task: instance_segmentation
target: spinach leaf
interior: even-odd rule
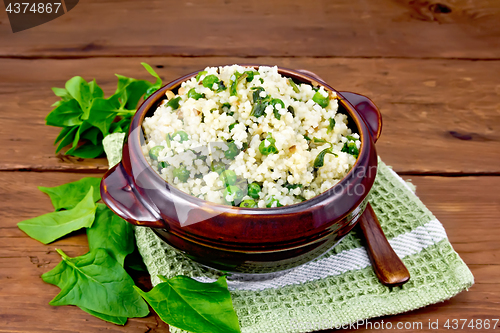
[[[83,119],[86,119],[85,115],[87,115],[92,95],[89,84],[83,78],[79,76],[75,76],[66,82],[65,87],[67,91],[78,103],[84,115]]]
[[[119,325],[125,325],[127,321],[128,317],[123,317],[111,316],[96,312],[81,306],[79,306],[80,309],[100,319]]]
[[[150,74],[157,79],[155,83],[151,85],[151,87],[147,89],[144,99],[146,99],[157,90],[162,86],[162,80],[159,76],[153,69],[150,65],[144,62],[141,62],[141,65],[147,70],[149,74]]]
[[[100,185],[101,179],[93,177],[86,177],[77,181],[54,187],[38,187],[39,190],[49,195],[49,196],[56,211],[63,209],[70,209],[75,207],[88,193],[91,188],[93,188],[93,198],[96,203],[100,198]]]
[[[54,212],[50,213],[31,219],[19,222],[18,227],[31,237],[45,244],[49,243],[76,230],[86,227],[90,227],[94,220],[96,207],[94,203],[93,194],[93,187],[91,187],[85,197],[73,208],[69,210]]]
[[[71,99],[63,102],[54,109],[46,118],[46,124],[50,126],[54,126],[58,127],[69,126],[81,125],[82,121],[80,118],[83,113],[78,103],[75,99]]]
[[[321,151],[316,158],[313,165],[315,169],[322,167],[324,164],[324,159],[326,154],[328,153],[338,157],[338,155],[332,152],[332,148],[330,147],[331,148],[327,148]]]
[[[64,154],[87,158],[92,158],[101,155],[104,151],[102,147],[102,138],[113,132],[127,132],[131,119],[142,96],[150,94],[159,88],[162,83],[161,79],[148,64],[142,63],[146,70],[157,79],[154,84],[144,80],[138,80],[120,75],[116,75],[118,79],[117,89],[111,97],[105,99],[103,91],[94,80],[87,82],[81,77],[77,76],[72,78],[66,82],[65,88],[52,88],[54,94],[62,99],[52,105],[56,107],[46,116],[46,124],[63,128],[54,143],[59,143],[56,150],[57,153],[64,147],[72,143],[72,147]],[[81,145],[82,140],[86,141]]]
[[[192,332],[222,333],[241,332],[239,326],[238,319],[232,305],[231,297],[227,288],[227,284],[225,276],[212,283],[202,283],[185,276],[179,276],[169,279],[160,276],[163,282],[159,284],[147,293],[134,286],[134,287],[156,312],[164,322],[182,329]]]
[[[80,257],[71,258],[58,248],[57,252],[64,258],[54,269],[42,275],[44,281],[58,286],[62,291],[48,304],[56,306],[65,305],[75,305],[106,316],[117,317],[144,317],[149,313],[148,306],[141,297],[134,289],[134,282],[119,263],[110,256],[106,250],[98,248]]]
[[[90,251],[99,248],[107,249],[109,253],[123,268],[125,257],[134,251],[134,238],[132,225],[114,214],[106,205],[99,203],[97,207],[95,220],[91,228],[87,229],[88,242]]]

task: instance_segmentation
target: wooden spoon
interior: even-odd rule
[[[382,284],[391,287],[400,286],[409,281],[410,275],[408,270],[392,248],[385,236],[373,209],[369,202],[358,223],[365,237],[367,251],[369,256],[375,273]]]

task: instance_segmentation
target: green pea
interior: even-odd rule
[[[219,79],[216,75],[212,74],[205,77],[202,82],[203,86],[212,90],[214,90],[213,87],[214,83],[217,83],[219,86]]]
[[[258,199],[259,197],[259,193],[261,192],[261,188],[259,184],[255,182],[248,184],[248,190],[247,192],[248,196],[253,197],[251,198]]]
[[[232,185],[227,187],[226,188],[223,193],[223,200],[230,204],[236,203],[239,203],[244,196],[245,196],[245,192],[240,188],[238,186]],[[227,201],[227,199],[226,199],[229,194],[233,197],[233,201],[231,202]]]
[[[188,92],[187,96],[189,97],[187,98],[192,98],[196,100],[201,99],[199,98],[203,98],[206,96],[203,94],[199,94],[201,93],[196,92],[195,88],[191,88]]]
[[[278,207],[282,207],[278,199],[276,199],[274,195],[270,195],[272,196],[267,197],[265,203],[266,201],[266,206],[267,208]]]
[[[329,97],[324,97],[319,91],[315,93],[312,99],[315,102],[322,107],[325,108],[329,105]]]
[[[180,95],[179,97],[174,98],[170,100],[167,102],[167,106],[170,106],[173,110],[177,110],[179,107],[179,102],[181,99]]]
[[[179,181],[184,183],[185,182],[189,179],[190,175],[190,172],[185,166],[181,165],[173,170],[173,175],[175,179],[177,177]]]
[[[171,139],[175,139],[178,134],[180,137],[180,142],[183,142],[189,140],[189,137],[187,133],[183,131],[176,131],[171,135]]]
[[[236,183],[237,178],[236,173],[232,170],[225,170],[220,174],[220,178],[222,181],[224,185],[224,186],[233,185]]]
[[[272,135],[268,134],[267,138],[262,141],[259,146],[259,151],[260,151],[262,155],[267,155],[274,154],[278,153],[278,150],[275,145],[275,139],[270,136]]]
[[[238,148],[234,142],[229,142],[228,144],[227,142],[228,149],[224,151],[224,154],[226,158],[232,160],[240,153],[240,149]]]
[[[211,165],[211,170],[220,174],[225,170],[225,164],[221,161],[213,161]]]
[[[246,200],[245,200],[240,203],[240,207],[249,208],[253,208],[257,207],[257,203],[254,200],[248,199]]]
[[[158,160],[159,153],[164,149],[164,146],[156,146],[152,148],[151,148],[149,152],[149,155],[152,160]]]

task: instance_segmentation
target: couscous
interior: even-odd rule
[[[152,116],[144,119],[143,126],[145,137],[143,152],[150,165],[169,183],[189,194],[211,202],[251,208],[278,207],[298,203],[316,196],[335,185],[354,166],[360,147],[360,137],[347,126],[347,115],[338,112],[338,103],[336,94],[323,88],[294,82],[278,73],[277,67],[260,66],[257,71],[252,67],[232,66],[208,67],[190,80],[184,81],[176,93],[167,90],[166,98]]]

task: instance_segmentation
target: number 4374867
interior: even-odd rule
[[[40,14],[47,13],[47,14],[54,13],[58,13],[59,8],[60,10],[61,3],[9,3],[6,9],[6,12],[15,14],[36,13]]]
[[[458,330],[456,329],[462,330],[467,328],[481,330],[495,330],[499,321],[499,319],[459,319],[451,319],[453,320],[448,319],[444,324],[444,328],[454,330]]]

